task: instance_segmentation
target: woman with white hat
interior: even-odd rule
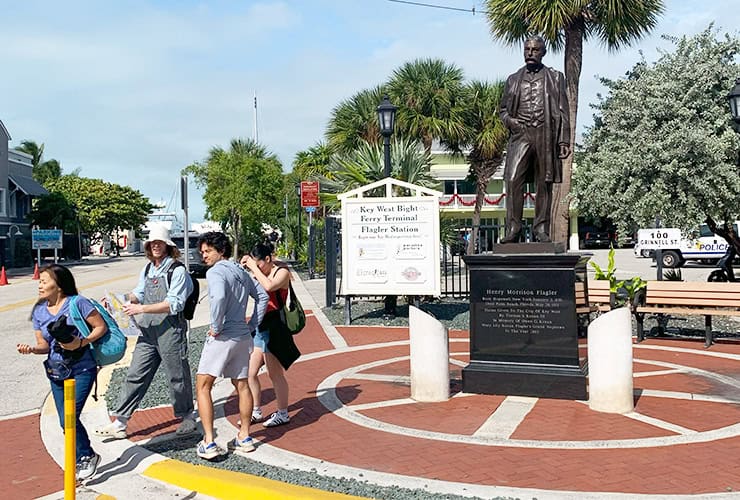
[[[175,416],[183,419],[176,432],[179,436],[197,431],[194,412],[192,380],[187,354],[187,324],[183,312],[187,298],[193,289],[192,281],[183,264],[178,261],[180,252],[170,237],[169,230],[160,224],[151,229],[145,244],[145,253],[150,262],[141,271],[138,285],[127,297],[129,301],[123,307],[124,312],[135,317],[142,333],[137,342],[118,405],[112,415],[116,418],[111,423],[96,430],[95,435],[116,439],[123,439],[127,437],[126,427],[129,419],[140,403],[147,391],[160,364],[164,366],[170,385],[170,394]],[[171,277],[167,276],[172,267]]]

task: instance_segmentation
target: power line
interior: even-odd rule
[[[448,6],[432,4],[411,1],[405,0],[386,0],[391,2],[404,4],[416,6],[449,10],[463,12],[469,12],[474,15],[479,12],[484,14],[488,13],[483,10],[476,10],[475,6],[469,9],[460,8]]]

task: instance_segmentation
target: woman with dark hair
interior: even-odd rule
[[[280,310],[285,303],[289,292],[290,272],[286,264],[273,258],[274,247],[268,240],[254,246],[250,255],[245,255],[240,262],[250,270],[259,284],[269,294],[269,300],[264,318],[255,334],[253,352],[250,359],[248,381],[255,404],[252,415],[252,422],[260,422],[263,417],[260,405],[261,386],[257,374],[261,366],[265,364],[276,395],[278,411],[271,414],[263,423],[266,428],[286,424],[291,420],[287,411],[289,387],[284,373],[301,354],[293,341],[292,336],[280,319]]]
[[[89,300],[81,296],[76,299],[76,307],[90,327],[90,334],[85,338],[75,325],[70,315],[70,298],[78,295],[74,277],[66,267],[55,264],[43,268],[40,273],[38,289],[40,298],[33,309],[31,317],[36,339],[35,345],[25,344],[17,344],[17,351],[22,354],[43,354],[47,355],[44,365],[50,384],[60,424],[64,429],[64,379],[75,379],[76,433],[76,474],[78,482],[93,478],[101,457],[92,449],[86,430],[78,418],[90,393],[97,374],[97,367],[89,345],[106,333],[107,327],[102,317]]]

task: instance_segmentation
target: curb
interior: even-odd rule
[[[265,500],[300,500],[323,499],[330,500],[353,499],[361,498],[340,493],[330,492],[286,483],[242,473],[224,470],[201,465],[195,465],[171,459],[168,459],[151,465],[144,471],[142,475],[217,498],[231,499],[236,498],[257,498]]]

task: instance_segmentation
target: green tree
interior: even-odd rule
[[[139,228],[144,224],[153,207],[147,198],[140,192],[130,187],[109,183],[99,179],[93,179],[70,175],[66,175],[47,181],[46,188],[53,194],[61,195],[68,203],[77,207],[81,229],[92,235],[98,234],[105,235],[110,234],[120,229]],[[55,201],[60,203],[59,197]]]
[[[221,222],[234,242],[234,255],[238,255],[240,244],[253,243],[261,237],[260,227],[263,222],[277,227],[281,212],[274,207],[282,206],[283,188],[282,167],[278,159],[263,146],[250,139],[232,139],[228,151],[218,146],[211,149],[206,160],[186,167],[183,172],[192,174],[197,184],[205,189],[204,198],[208,216]]]
[[[503,94],[505,84],[502,80],[492,83],[481,81],[473,81],[465,86],[463,111],[462,115],[464,127],[460,145],[452,145],[452,150],[458,150],[461,146],[468,150],[467,159],[470,165],[469,180],[476,184],[476,196],[472,221],[472,231],[468,243],[468,254],[474,253],[484,198],[491,178],[501,165],[508,135],[507,129],[499,117],[498,112]]]
[[[381,142],[380,130],[377,115],[377,107],[383,99],[384,89],[381,85],[370,89],[362,90],[348,99],[341,102],[332,110],[327,129],[325,134],[329,145],[332,149],[342,153],[347,153],[354,150],[363,142],[374,144]]]
[[[43,160],[44,148],[44,144],[38,145],[35,141],[25,140],[16,149],[32,156],[32,174],[34,179],[44,186],[48,180],[58,179],[62,174],[62,169],[60,164],[56,159],[52,159],[45,161]]]
[[[453,64],[448,64],[439,59],[418,59],[406,63],[396,69],[387,85],[391,101],[398,106],[396,130],[403,136],[420,140],[427,152],[431,151],[433,139],[456,141],[463,133],[464,127],[462,116],[464,79],[463,71]]]
[[[617,224],[620,232],[625,233],[635,227],[649,227],[659,215],[664,225],[691,230],[707,217],[711,219],[734,220],[740,212],[740,180],[736,156],[740,141],[732,128],[726,96],[740,70],[740,66],[735,62],[740,49],[740,38],[727,35],[719,40],[711,27],[692,37],[672,38],[676,51],[664,53],[654,64],[639,61],[626,77],[615,81],[603,80],[610,92],[596,107],[595,125],[586,132],[584,157],[574,174],[574,192],[580,212],[592,216],[610,216]],[[740,251],[737,237],[734,233],[729,238]]]
[[[538,0],[487,0],[486,5],[488,22],[493,37],[511,45],[521,44],[530,34],[541,34],[554,50],[564,49],[564,64],[570,115],[571,138],[575,138],[578,107],[579,86],[583,55],[583,41],[595,37],[611,51],[616,51],[635,42],[650,32],[656,26],[657,18],[664,10],[664,0],[572,0],[568,1]],[[569,196],[573,155],[562,161],[563,171],[562,183],[555,185],[553,190],[552,233],[554,241],[566,241],[569,221]]]
[[[37,225],[43,228],[60,228],[69,233],[76,232],[76,211],[73,206],[61,192],[52,192],[38,198],[35,202],[32,210],[28,216],[32,225]]]
[[[384,178],[384,166],[383,145],[363,143],[354,151],[346,154],[333,156],[331,164],[331,178],[326,177],[321,180],[322,192],[322,201],[331,209],[336,209],[338,205],[337,195],[379,180]],[[395,179],[430,188],[436,188],[439,182],[430,174],[431,156],[428,152],[420,149],[417,142],[406,139],[397,139],[393,138],[391,146],[391,163],[392,167],[391,176]]]

